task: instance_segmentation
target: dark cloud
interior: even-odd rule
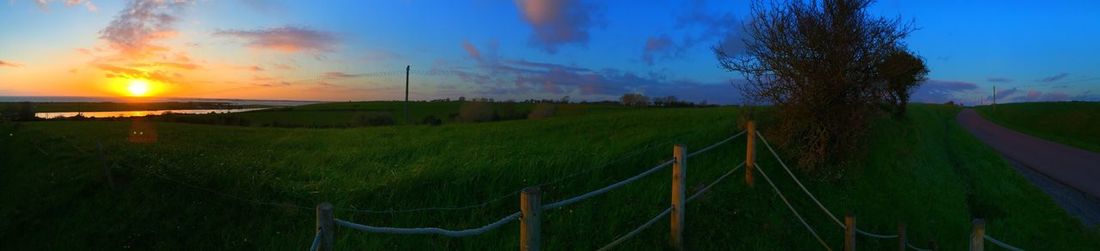
[[[666,34],[650,37],[646,42],[642,56],[643,61],[650,65],[654,64],[655,55],[660,55],[662,59],[668,59],[679,58],[686,55],[686,51],[700,44],[712,44],[713,48],[725,52],[730,55],[742,54],[747,50],[742,37],[742,22],[732,12],[712,12],[713,8],[708,7],[706,0],[687,1],[684,12],[679,15],[675,26],[676,30],[685,32],[680,39],[676,42]],[[650,46],[655,42],[660,42],[656,45],[667,45],[665,46]]]
[[[22,67],[23,65],[21,64],[9,61],[0,60],[0,67]]]
[[[1007,89],[999,91],[996,94],[996,98],[1001,99],[1006,99],[1018,93],[1020,89],[1016,88],[1010,88],[1012,89]],[[993,98],[991,97],[986,97],[989,98]]]
[[[559,46],[570,44],[586,45],[589,39],[589,29],[595,24],[602,14],[598,7],[580,0],[516,0],[516,4],[522,17],[532,28],[534,33],[531,39],[531,44],[551,54],[556,53]]]
[[[911,93],[911,98],[914,102],[933,103],[942,103],[957,100],[956,94],[975,90],[978,88],[976,84],[968,82],[944,80],[927,80],[921,84],[918,88]]]
[[[1048,83],[1061,80],[1065,78],[1070,74],[1067,73],[1061,73],[1059,74],[1043,78],[1036,80],[1039,82]]]
[[[1072,99],[1068,94],[1061,92],[1050,92],[1044,93],[1039,91],[1033,90],[1029,90],[1026,95],[1018,96],[1010,98],[1009,100],[1015,102],[1043,102],[1064,101],[1068,101]]]
[[[740,100],[739,95],[729,81],[720,81],[716,83],[708,83],[685,80],[670,80],[667,74],[652,72],[642,74],[611,69],[598,70],[579,66],[491,57],[484,54],[473,69],[459,66],[438,65],[433,71],[456,77],[460,83],[475,84],[471,93],[500,98],[553,98],[568,95],[584,100],[615,100],[624,93],[639,92],[651,96],[665,96],[674,95],[686,100],[701,101],[706,100],[713,103],[734,103]]]
[[[997,77],[991,77],[987,79],[987,82],[996,83],[1009,83],[1014,82],[1014,80],[1009,78]]]
[[[100,38],[106,40],[113,49],[128,57],[146,57],[156,53],[166,51],[166,47],[155,45],[154,41],[175,36],[176,32],[173,26],[179,20],[178,16],[186,6],[190,5],[191,1],[180,0],[162,1],[130,0],[126,6],[111,22],[107,27],[100,31]]]
[[[643,49],[642,60],[648,64],[653,66],[655,57],[659,54],[663,54],[667,57],[673,49],[674,49],[675,45],[671,38],[666,34],[663,34],[658,36],[648,38]]]
[[[284,52],[313,51],[314,52],[332,52],[341,41],[335,34],[327,32],[298,27],[286,26],[274,28],[254,30],[224,30],[216,32],[212,35],[239,38],[247,41],[247,45],[252,48],[265,49]]]
[[[357,74],[352,74],[341,72],[326,72],[321,75],[322,80],[323,79],[330,79],[328,80],[337,79],[342,79],[359,77],[361,75]]]

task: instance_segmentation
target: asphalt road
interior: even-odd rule
[[[956,121],[979,139],[999,152],[1025,176],[1037,186],[1052,196],[1063,208],[1081,219],[1086,225],[1095,226],[1100,220],[1100,214],[1097,210],[1100,206],[1100,157],[1100,153],[1091,152],[1030,136],[995,124],[982,118],[975,110],[967,109],[957,114]]]

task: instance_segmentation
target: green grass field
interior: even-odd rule
[[[1049,102],[1045,103],[1028,103],[998,104],[995,108],[991,106],[984,106],[975,108],[983,117],[998,124],[1017,131],[1041,138],[1095,152],[1100,152],[1100,102]]]
[[[475,228],[518,210],[518,199],[512,191],[543,183],[544,202],[553,202],[592,190],[633,175],[670,157],[673,143],[685,143],[690,152],[737,132],[735,108],[683,108],[679,109],[620,109],[538,120],[340,129],[270,128],[120,121],[49,121],[0,125],[0,153],[0,249],[215,249],[303,250],[313,238],[314,214],[311,207],[325,200],[345,209],[394,209],[491,203],[475,209],[405,213],[368,213],[337,209],[335,217],[377,226]],[[972,216],[988,219],[987,234],[1029,250],[1079,250],[1100,248],[1100,233],[1083,227],[1015,172],[995,153],[954,124],[955,108],[922,105],[913,107],[909,121],[881,120],[875,124],[867,151],[837,179],[801,178],[834,213],[854,212],[862,229],[890,234],[898,221],[908,223],[910,237],[919,246],[934,238],[944,249],[964,249]],[[740,172],[687,206],[685,240],[689,249],[819,250],[819,246],[759,176],[755,188],[746,187]],[[669,174],[668,169],[607,194],[543,215],[543,247],[553,250],[595,249],[629,231],[669,206]],[[338,250],[515,249],[518,238],[518,222],[483,235],[463,238],[382,235],[339,229],[336,240]],[[689,193],[744,160],[744,137],[688,160]],[[823,215],[763,151],[760,165],[835,249],[841,245],[841,230]],[[661,249],[668,241],[668,218],[623,244],[620,250]],[[893,242],[860,238],[861,246],[874,250],[892,248]],[[122,164],[112,170],[116,188],[109,190],[103,175],[104,162]],[[155,135],[155,143],[130,143],[133,130],[145,131],[145,142]]]
[[[212,119],[216,120],[230,118],[235,122],[243,121],[243,123],[227,123],[232,124],[258,126],[326,128],[339,127],[352,127],[371,126],[364,119],[382,116],[391,118],[395,124],[421,124],[429,116],[439,119],[444,123],[460,122],[456,118],[463,106],[471,103],[458,101],[444,102],[412,102],[407,122],[404,113],[404,103],[396,101],[371,101],[367,102],[348,102],[324,103],[229,114],[191,115],[175,115],[179,118],[165,118],[170,121],[208,123]],[[620,110],[624,107],[613,105],[571,104],[548,104],[556,109],[553,116],[572,116]],[[536,105],[532,103],[492,103],[486,108],[506,120],[526,119]]]

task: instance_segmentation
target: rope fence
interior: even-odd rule
[[[521,249],[537,250],[539,245],[539,218],[542,211],[558,209],[601,195],[646,177],[669,166],[673,166],[673,205],[646,223],[614,241],[604,248],[610,248],[626,240],[652,225],[659,219],[674,212],[678,212],[682,225],[683,211],[683,204],[697,198],[742,167],[744,163],[730,170],[686,199],[676,197],[676,188],[682,194],[684,187],[683,176],[686,160],[691,157],[709,151],[729,142],[733,139],[745,134],[745,130],[694,152],[686,153],[682,145],[674,146],[674,158],[658,164],[638,174],[595,190],[563,200],[546,204],[539,203],[539,191],[536,186],[524,189],[521,193],[521,211],[513,213],[486,225],[470,229],[454,230],[432,227],[408,228],[371,226],[332,217],[331,204],[325,203],[318,207],[318,226],[335,225],[372,233],[400,234],[404,235],[423,234],[430,234],[451,237],[462,237],[479,235],[498,228],[513,221],[521,220]],[[322,250],[331,250],[333,244],[322,241],[317,246]],[[331,231],[331,228],[319,227],[317,236],[322,236],[325,231]],[[672,228],[681,230],[675,220]]]

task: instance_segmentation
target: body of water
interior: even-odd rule
[[[129,111],[113,111],[91,112],[41,112],[35,113],[35,117],[46,119],[72,117],[79,115],[90,118],[102,118],[125,117],[140,117],[150,115],[161,115],[166,113],[185,114],[198,114],[221,113],[231,113],[253,111],[267,109],[269,108],[248,108],[246,109],[190,109],[168,110],[151,110]]]
[[[115,97],[90,97],[68,96],[0,96],[0,102],[106,102],[129,103],[171,102],[207,102],[226,103],[234,105],[250,105],[273,106],[294,106],[319,103],[319,101],[272,100],[222,99],[188,98],[153,97],[141,98]]]

